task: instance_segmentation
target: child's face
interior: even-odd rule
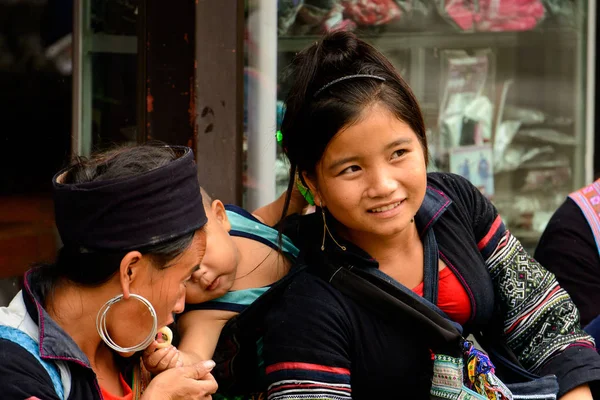
[[[205,206],[208,221],[205,227],[207,237],[206,252],[198,271],[193,273],[191,279],[187,284],[186,295],[186,303],[194,304],[212,300],[222,296],[228,292],[233,285],[239,261],[239,252],[228,232],[231,228],[222,201],[214,200],[209,208]]]

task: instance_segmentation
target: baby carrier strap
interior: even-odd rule
[[[465,349],[469,345],[462,336],[462,327],[451,319],[433,303],[436,297],[438,279],[437,246],[433,229],[430,229],[424,239],[424,293],[430,298],[423,298],[375,268],[360,268],[349,265],[338,265],[328,262],[313,268],[309,267],[309,271],[325,280],[338,290],[390,323],[411,326],[424,340],[432,351],[462,361]],[[512,392],[512,398],[516,399],[537,392],[537,399],[556,399],[558,384],[554,375],[542,378],[530,373],[514,362],[505,358],[498,361],[506,365],[519,379],[508,387]],[[493,340],[490,344],[492,348],[498,344]],[[480,353],[469,350],[473,355]],[[504,387],[501,381],[496,382]]]
[[[425,340],[435,349],[451,355],[459,356],[462,327],[448,318],[442,310],[437,307],[438,268],[437,244],[433,229],[429,229],[424,239],[424,293],[425,299],[419,296],[376,268],[358,268],[351,265],[338,266],[326,260],[324,264],[314,268],[309,267],[309,271],[328,282],[338,290],[353,299],[357,300],[371,311],[394,323],[402,322],[412,326],[416,330],[423,333]]]
[[[21,330],[7,326],[0,326],[0,338],[10,341],[20,346],[34,356],[37,360],[44,368],[48,374],[53,384],[56,393],[60,399],[64,399],[64,392],[60,373],[58,367],[52,362],[47,361],[41,358],[40,352],[38,344],[29,336]]]

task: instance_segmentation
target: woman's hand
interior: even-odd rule
[[[210,372],[216,364],[212,361],[205,361],[200,363],[189,366],[169,369],[154,378],[142,395],[141,400],[179,400],[188,399],[192,400],[207,399],[211,399],[213,394],[217,391],[218,386],[216,381]]]
[[[571,390],[562,396],[559,400],[593,400],[593,395],[592,397],[591,391],[588,385],[584,384],[577,387]]]
[[[145,368],[154,375],[156,375],[168,369],[183,366],[183,362],[180,357],[180,353],[176,347],[171,345],[159,349],[160,344],[156,340],[143,352],[142,357]]]

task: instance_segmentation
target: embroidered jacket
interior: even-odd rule
[[[463,178],[451,174],[433,173],[428,175],[428,188],[424,202],[416,217],[415,222],[422,236],[428,229],[435,229],[440,258],[456,275],[468,294],[471,306],[471,317],[464,327],[466,332],[499,332],[524,367],[539,375],[556,374],[560,385],[560,395],[581,384],[600,380],[600,358],[594,348],[593,340],[580,329],[578,310],[553,276],[525,252],[518,240],[507,230],[493,205],[476,188]],[[280,303],[274,306],[266,321],[267,331],[263,341],[270,400],[314,398],[319,399],[369,399],[410,394],[411,399],[428,399],[431,382],[431,359],[427,343],[398,316],[398,324],[392,324],[367,312],[361,305],[343,295],[325,282],[307,272],[301,272],[289,285]],[[288,233],[301,250],[300,259],[317,268],[323,257],[320,248],[323,228],[319,215],[300,217],[292,232]],[[342,251],[332,243],[327,243],[327,259],[360,267],[377,266],[377,262],[350,243],[344,243],[348,250]]]
[[[600,179],[589,186],[571,194],[555,212],[549,222],[541,237],[535,252],[535,257],[548,269],[555,274],[560,284],[570,295],[580,311],[582,326],[586,326],[600,314],[600,245],[600,218],[597,213],[600,209],[598,204],[600,200]],[[589,192],[590,187],[594,192]]]

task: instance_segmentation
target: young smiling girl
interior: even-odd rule
[[[540,375],[556,374],[562,399],[591,399],[590,383],[600,380],[600,361],[590,337],[580,329],[578,312],[565,291],[559,287],[553,275],[530,257],[506,228],[493,205],[465,179],[451,174],[426,172],[428,154],[423,117],[413,93],[386,58],[375,49],[349,33],[332,33],[297,55],[292,65],[293,86],[288,96],[282,128],[284,149],[292,165],[292,178],[297,171],[313,194],[318,209],[315,214],[298,218],[292,238],[300,249],[300,257],[312,269],[327,264],[379,270],[390,279],[423,296],[424,237],[434,230],[437,243],[439,279],[437,305],[467,333],[484,332],[498,333],[527,370]],[[429,344],[423,340],[423,333],[406,325],[395,324],[369,312],[360,302],[341,293],[326,281],[308,272],[302,272],[289,284],[281,302],[275,305],[267,319],[264,352],[270,399],[366,399],[398,397],[408,393],[411,399],[428,398],[432,375],[432,363]]]

